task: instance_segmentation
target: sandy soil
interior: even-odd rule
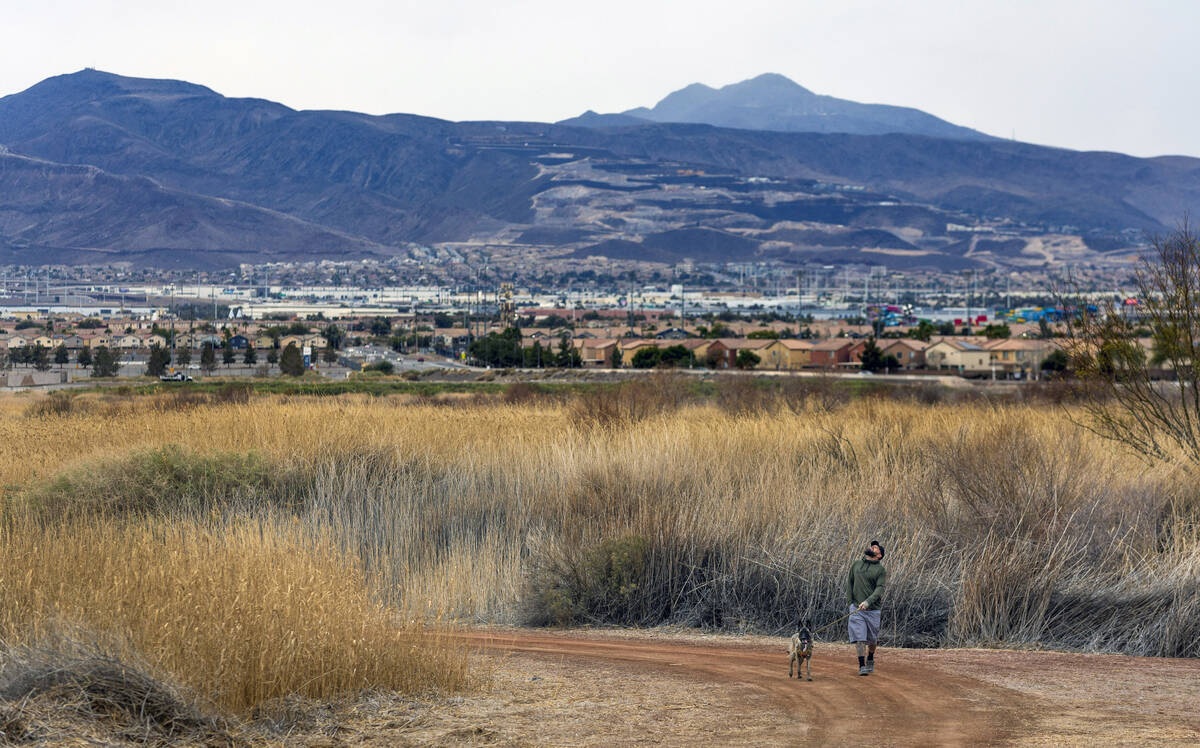
[[[288,742],[312,745],[512,745],[594,746],[623,745],[822,745],[859,741],[885,746],[970,745],[1200,744],[1200,718],[1193,708],[1200,696],[1200,661],[994,650],[881,650],[875,676],[859,678],[852,648],[844,644],[818,644],[811,682],[788,678],[784,640],[761,637],[650,635],[621,632],[552,633],[516,630],[469,633],[463,638],[479,649],[478,662],[490,671],[489,682],[479,695],[428,703],[407,702],[382,696],[332,711],[327,720],[290,736]]]

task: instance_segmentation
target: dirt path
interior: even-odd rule
[[[844,645],[818,645],[812,682],[787,678],[787,662],[781,645],[717,645],[661,639],[611,638],[537,632],[464,633],[464,637],[485,651],[515,653],[530,657],[576,661],[586,675],[588,663],[620,664],[630,669],[666,672],[678,677],[723,683],[742,692],[759,693],[775,713],[758,715],[779,725],[778,737],[788,743],[818,745],[846,741],[866,741],[875,745],[982,745],[1007,743],[1024,734],[1035,719],[1035,699],[1018,691],[917,662],[901,653],[881,653],[877,673],[865,678],[857,676],[852,651]]]

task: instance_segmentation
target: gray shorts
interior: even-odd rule
[[[881,617],[881,611],[877,609],[873,610],[858,611],[857,606],[850,606],[851,614],[848,619],[848,627],[849,639],[851,643],[862,641],[872,645],[877,643]]]

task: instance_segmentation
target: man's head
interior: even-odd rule
[[[885,554],[885,551],[882,545],[876,540],[870,541],[870,543],[864,554],[865,558],[874,561],[881,561]]]

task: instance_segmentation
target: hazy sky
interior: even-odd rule
[[[721,86],[765,72],[778,72],[819,93],[861,101],[907,105],[992,134],[1072,148],[1116,150],[1141,155],[1180,153],[1200,156],[1200,69],[1195,52],[1200,4],[1191,0],[1090,1],[1076,0],[726,0],[610,0],[582,3],[565,0],[357,0],[269,2],[250,0],[44,0],[6,3],[0,14],[0,95],[17,92],[46,77],[90,67],[132,76],[178,78],[206,85],[226,95],[264,97],[297,108],[349,109],[373,113],[407,112],[453,119],[513,119],[554,121],[592,109],[611,112],[652,103],[691,81]]]

